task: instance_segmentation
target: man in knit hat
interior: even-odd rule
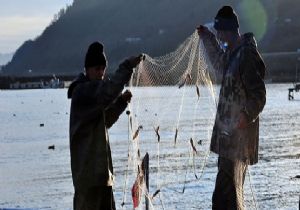
[[[107,63],[103,50],[103,45],[97,41],[89,46],[85,59],[85,74],[81,73],[78,77],[71,85],[68,91],[68,98],[72,99],[71,103],[70,126],[70,143],[71,165],[73,183],[75,191],[74,200],[74,210],[114,210],[115,206],[112,188],[114,180],[111,153],[107,130],[117,121],[119,116],[125,109],[132,96],[129,90],[122,93],[124,86],[130,80],[133,70],[141,61],[141,56],[129,58],[123,62],[113,76],[109,79],[104,79]]]
[[[215,70],[222,74],[222,80],[216,117],[213,130],[210,149],[215,153],[219,155],[218,164],[218,172],[212,200],[212,209],[244,209],[243,187],[247,166],[258,163],[259,127],[259,115],[263,110],[266,100],[266,93],[264,81],[265,69],[264,63],[258,51],[256,42],[252,33],[247,33],[242,36],[239,32],[239,23],[237,15],[230,6],[224,6],[218,12],[215,18],[214,27],[217,32],[216,36],[205,27],[203,26],[198,27],[198,33],[203,42],[210,61]]]

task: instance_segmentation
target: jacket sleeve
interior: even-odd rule
[[[122,63],[114,74],[111,78],[105,81],[97,81],[97,87],[95,93],[95,97],[97,101],[97,105],[98,104],[104,109],[105,109],[119,96],[122,91],[124,87],[129,81],[131,77],[133,70],[133,69],[128,60],[126,60],[126,61]]]
[[[203,44],[204,46],[210,62],[217,73],[223,73],[227,60],[227,53],[222,49],[221,48],[215,36],[212,32],[209,32],[202,35]]]
[[[116,101],[111,104],[105,111],[105,119],[106,127],[109,128],[117,121],[119,117],[126,108],[127,106],[127,102],[124,101],[121,96],[119,96]]]
[[[133,70],[133,69],[128,60],[127,60],[121,64],[118,69],[112,77],[108,80],[97,80],[80,83],[74,88],[72,95],[72,104],[73,112],[76,113],[76,116],[86,122],[97,118],[97,116],[108,108],[110,104],[112,104],[121,93],[126,83],[130,80]]]
[[[265,66],[262,59],[259,54],[256,50],[246,48],[242,52],[241,56],[240,71],[242,82],[244,86],[246,93],[246,103],[243,111],[245,112],[248,117],[249,122],[252,122],[256,120],[263,109],[265,105],[266,101],[266,92],[265,85],[263,79],[265,71]]]

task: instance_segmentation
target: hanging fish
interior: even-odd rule
[[[199,101],[200,95],[200,91],[198,85],[196,85],[196,89],[198,98]]]
[[[140,125],[136,131],[133,136],[133,140],[134,140],[138,137],[140,130],[144,129],[142,128],[144,127]]]
[[[195,155],[193,152],[193,169],[195,178],[198,179],[198,177],[196,173],[195,160]]]
[[[197,150],[195,146],[194,145],[193,139],[191,138],[190,137],[190,142],[193,150],[195,154],[196,153],[197,155]]]
[[[194,173],[196,179],[198,179],[198,177],[196,173]]]
[[[185,79],[181,81],[180,81],[178,85],[178,87],[179,89],[183,87],[185,85],[186,81],[186,79]]]
[[[175,146],[177,142],[178,131],[178,128],[176,128],[174,140]]]
[[[190,82],[192,81],[192,77],[190,73],[188,73],[186,79],[187,77],[187,81]]]
[[[134,184],[131,190],[133,203],[134,208],[136,208],[139,206],[141,199],[143,187],[142,186],[144,185],[145,181],[145,177],[147,177],[146,173],[147,171],[145,170],[149,170],[146,168],[150,166],[148,165],[149,159],[149,157],[148,152],[143,159],[142,161],[141,168],[138,164],[138,174]]]
[[[189,73],[188,73],[183,80],[179,82],[179,89],[183,87],[187,82],[191,82],[192,80],[191,74]]]
[[[196,148],[194,144],[194,142],[192,138],[190,138],[190,142],[193,150],[193,156],[192,154],[193,158],[193,169],[195,178],[198,179],[198,177],[196,173],[195,160],[195,154],[197,154],[197,152]]]
[[[156,133],[158,142],[160,142],[160,137],[159,130],[159,126],[156,128],[154,128],[155,132]]]
[[[153,199],[160,193],[160,189],[158,189],[158,191],[157,189],[153,195],[152,194],[152,199]]]
[[[134,184],[131,190],[133,203],[134,208],[137,208],[139,205],[141,200],[142,192],[142,188],[144,181],[144,174],[139,172],[136,179]]]
[[[139,158],[140,158],[140,150],[138,149],[137,153]],[[139,171],[139,168],[138,169]]]
[[[139,133],[139,129],[137,129],[133,136],[133,140],[134,140],[138,137]]]
[[[129,117],[131,132],[132,130],[132,126],[133,128],[132,123],[132,117],[130,115],[130,119]]]
[[[186,185],[185,187],[186,183],[186,180],[185,180],[183,188],[181,193],[184,194],[185,192],[185,191]]]

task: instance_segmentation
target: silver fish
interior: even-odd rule
[[[191,138],[190,137],[190,142],[193,150],[195,154],[196,153],[197,155],[197,150],[195,146],[194,145],[193,139]]]
[[[196,84],[196,88],[198,99],[199,101],[200,95],[200,91],[198,86]]]
[[[140,130],[144,129],[143,128],[143,127],[141,124],[136,131],[133,136],[133,140],[134,140],[138,137]]]
[[[158,127],[154,129],[158,139],[157,138],[158,142],[160,142],[160,138],[159,129],[159,125]]]
[[[177,142],[178,131],[178,128],[176,128],[174,140],[175,146]]]
[[[160,189],[159,189],[157,190],[156,190],[152,197],[152,199],[156,197],[160,192]]]
[[[134,140],[138,137],[139,133],[139,129],[137,129],[133,136],[133,140]]]

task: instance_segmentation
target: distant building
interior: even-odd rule
[[[40,82],[26,82],[24,83],[16,82],[12,84],[10,84],[10,89],[37,89],[42,88],[42,83]]]
[[[132,43],[137,43],[141,41],[142,39],[139,37],[128,37],[124,40],[127,42]]]
[[[10,89],[31,89],[56,88],[64,88],[65,86],[65,82],[63,81],[61,81],[57,78],[53,78],[49,81],[45,81],[47,82],[42,81],[36,82],[20,82],[18,81],[14,83],[10,84]],[[67,82],[66,85],[69,85]]]

